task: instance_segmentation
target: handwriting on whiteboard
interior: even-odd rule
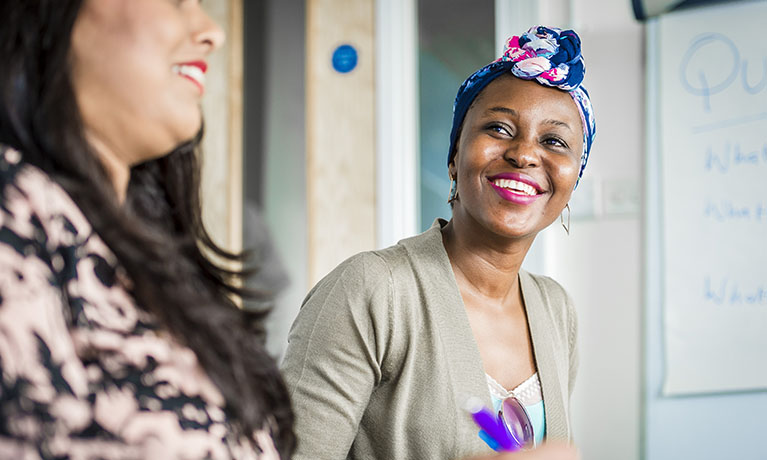
[[[739,91],[746,95],[767,94],[767,54],[759,56],[743,56],[738,47],[730,38],[723,34],[717,33],[705,33],[696,37],[683,56],[680,67],[680,77],[683,89],[700,98],[704,112],[711,112],[715,107],[715,97],[731,89]],[[765,114],[754,114],[761,117]]]
[[[744,147],[741,143],[728,141],[715,145],[709,145],[704,156],[704,170],[707,172],[716,172],[725,174],[738,168],[745,169],[756,167],[762,167],[767,168],[767,142],[758,147]]]
[[[767,201],[741,202],[736,202],[728,199],[720,200],[715,200],[707,199],[704,208],[704,216],[709,219],[719,223],[730,222],[742,222],[767,223]]]
[[[705,300],[716,305],[726,305],[735,306],[756,305],[767,306],[767,285],[744,285],[727,277],[716,279],[706,275],[704,282],[704,296]]]

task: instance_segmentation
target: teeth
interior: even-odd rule
[[[498,179],[493,182],[496,186],[511,190],[516,192],[520,192],[529,196],[532,196],[537,194],[536,190],[533,186],[519,181],[507,179]]]
[[[203,71],[197,66],[184,65],[175,65],[172,69],[174,73],[191,78],[197,82],[203,87],[205,83],[205,75]]]

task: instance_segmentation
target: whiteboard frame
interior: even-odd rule
[[[644,212],[643,216],[644,308],[642,329],[643,345],[642,397],[641,410],[642,421],[640,434],[641,460],[673,460],[680,458],[738,458],[744,460],[762,460],[767,452],[767,446],[758,435],[762,431],[757,423],[763,415],[753,408],[763,407],[767,399],[767,391],[749,391],[679,396],[667,396],[662,393],[666,368],[665,349],[664,295],[665,291],[663,256],[665,247],[663,239],[662,196],[660,174],[662,170],[659,127],[657,113],[659,106],[659,18],[646,21],[646,123]],[[739,419],[713,430],[710,422],[712,414],[741,414]],[[717,437],[727,441],[710,443],[698,441],[712,438],[714,430]]]

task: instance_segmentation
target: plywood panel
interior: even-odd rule
[[[203,219],[214,241],[226,248],[237,251],[242,248],[242,75],[242,0],[218,0],[214,2],[205,2],[204,7],[211,16],[226,32],[227,40],[224,46],[209,57],[209,69],[206,81],[206,93],[203,99],[203,111],[205,118],[205,138],[203,144],[202,198],[203,204]]]
[[[375,139],[374,100],[374,5],[373,0],[308,0],[307,5],[307,189],[309,249],[309,282],[313,284],[344,259],[357,252],[372,249],[375,245]],[[358,52],[358,64],[350,73],[340,73],[333,69],[332,56],[335,49],[342,44],[352,45]],[[284,180],[298,180],[289,177]]]

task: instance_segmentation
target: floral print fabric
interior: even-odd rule
[[[223,408],[225,400],[197,362],[196,355],[159,327],[151,315],[137,307],[128,290],[130,282],[115,258],[65,191],[39,170],[24,163],[18,152],[0,147],[0,330],[0,458],[29,459],[246,459],[274,460],[279,458],[267,431],[257,433],[258,447],[245,439],[235,439]]]

